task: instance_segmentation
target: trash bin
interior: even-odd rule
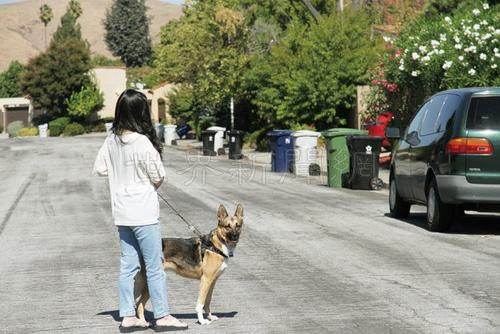
[[[292,140],[291,135],[293,131],[289,130],[273,130],[267,133],[268,138],[269,136],[272,155],[271,164],[271,172],[292,172],[293,170],[292,162],[294,153]]]
[[[178,137],[176,131],[177,126],[172,124],[166,124],[168,125],[164,125],[164,133],[163,138],[164,136],[164,141],[165,145],[169,146],[173,145],[173,141],[175,141]]]
[[[224,140],[224,136],[226,129],[227,128],[217,126],[213,126],[208,128],[205,130],[215,131],[217,132],[214,137],[214,150],[218,155],[222,155],[225,154],[224,147],[223,148]]]
[[[158,124],[155,124],[155,129],[157,136],[161,142],[163,142],[164,132],[164,125],[160,123],[156,123]]]
[[[295,174],[300,176],[319,175],[320,170],[318,162],[317,141],[321,133],[307,130],[300,130],[292,133],[294,151],[293,170]]]
[[[39,137],[42,138],[47,138],[48,126],[48,124],[46,123],[44,124],[38,125]]]
[[[180,126],[179,126],[176,131],[179,138],[182,138],[187,135],[191,128],[189,125],[185,124]]]
[[[346,136],[351,135],[366,135],[368,131],[348,128],[333,128],[322,133],[326,140],[327,158],[328,182],[328,187],[342,187],[343,185],[347,186],[349,171],[349,154],[346,142]]]
[[[235,160],[242,159],[243,156],[241,152],[242,146],[242,140],[243,132],[238,130],[231,130],[226,133],[228,134],[229,158]]]
[[[113,126],[113,123],[109,122],[108,122],[106,123],[105,124],[106,132],[108,136],[110,135],[112,126]]]
[[[215,150],[214,149],[215,136],[217,133],[217,131],[211,130],[206,130],[201,132],[203,147],[203,155],[208,156],[215,156],[216,154]]]
[[[346,137],[348,149],[350,154],[349,183],[351,189],[379,190],[382,188],[383,184],[382,180],[378,178],[379,168],[378,164],[382,143],[384,137],[354,135],[350,135]]]

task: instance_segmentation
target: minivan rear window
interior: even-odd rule
[[[485,129],[500,130],[500,96],[491,96],[487,97],[472,97],[467,118],[467,129]]]

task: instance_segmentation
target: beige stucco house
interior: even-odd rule
[[[127,83],[126,72],[126,67],[103,66],[105,67],[98,67],[91,70],[91,74],[94,76],[99,87],[104,96],[104,107],[98,113],[99,118],[114,117],[115,107],[118,97],[126,88]]]

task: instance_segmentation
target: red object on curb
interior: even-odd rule
[[[386,149],[390,149],[391,145],[390,141],[385,137],[385,131],[387,127],[391,121],[393,117],[393,116],[392,112],[387,112],[377,116],[377,120],[375,124],[369,125],[367,127],[368,135],[371,136],[376,136],[383,137],[382,146]]]

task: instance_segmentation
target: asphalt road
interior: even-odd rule
[[[216,208],[221,202],[232,212],[237,202],[243,203],[245,210],[245,226],[235,255],[215,289],[212,308],[221,319],[207,326],[197,325],[194,311],[199,283],[168,273],[169,298],[172,313],[188,322],[189,332],[202,333],[500,333],[500,221],[497,216],[470,216],[446,235],[425,231],[423,213],[414,213],[406,222],[387,217],[387,193],[329,189],[321,178],[304,179],[265,171],[265,166],[214,158],[207,160],[187,151],[166,148],[164,157],[169,181],[161,189],[183,215],[206,233],[216,225]],[[119,253],[117,232],[111,221],[107,180],[91,176],[92,161],[104,137],[77,137],[79,138],[17,139],[0,141],[0,329],[0,333],[116,333],[119,322],[117,307],[117,280]],[[165,236],[191,237],[184,223],[163,204],[162,209],[162,229]]]

